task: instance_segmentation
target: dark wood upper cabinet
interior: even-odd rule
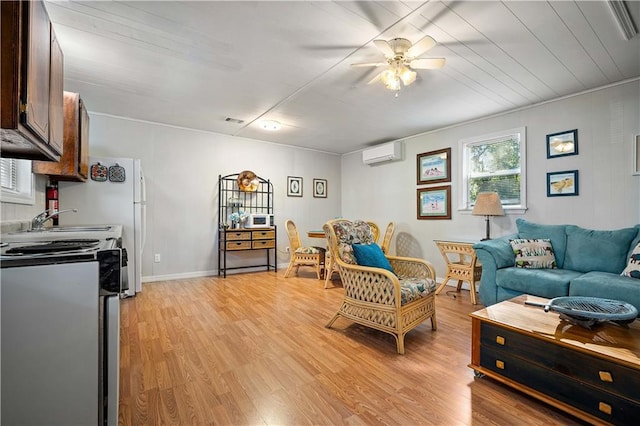
[[[62,153],[63,125],[63,55],[49,19],[44,3],[40,1],[1,1],[0,5],[1,17],[1,83],[0,87],[1,99],[1,110],[0,115],[2,156],[7,157],[58,161]]]
[[[34,173],[48,175],[56,180],[73,181],[84,181],[88,178],[89,146],[89,117],[85,106],[78,93],[64,92],[64,147],[63,154],[59,162],[45,161],[34,161],[32,167]]]

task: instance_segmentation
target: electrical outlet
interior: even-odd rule
[[[160,263],[161,261],[161,256],[159,253],[154,255],[154,262],[156,263]]]

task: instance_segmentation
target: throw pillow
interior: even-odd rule
[[[632,252],[629,258],[628,263],[626,267],[621,274],[621,275],[630,277],[640,279],[640,243],[638,243]]]
[[[550,239],[514,239],[509,240],[515,255],[515,266],[520,268],[537,269],[556,269],[557,265],[552,245]]]
[[[393,269],[380,247],[376,244],[353,244],[353,249],[358,265],[382,268],[394,273]]]
[[[567,239],[565,231],[566,225],[554,225],[538,224],[519,218],[516,221],[518,232],[518,238],[523,239],[549,239],[554,249],[554,253],[558,267],[563,269],[567,243]]]

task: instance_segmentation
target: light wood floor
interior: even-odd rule
[[[339,319],[331,330],[324,327],[340,305],[343,290],[336,275],[334,288],[323,290],[323,282],[314,278],[314,272],[302,268],[299,278],[283,278],[283,271],[231,275],[225,279],[214,277],[145,284],[143,293],[122,301],[119,423],[124,425],[205,424],[237,425],[376,424],[404,425],[431,424],[438,425],[533,424],[538,425],[581,424],[575,419],[487,378],[475,379],[470,368],[470,321],[468,314],[481,306],[473,307],[465,290],[456,298],[443,292],[437,298],[437,331],[433,332],[428,321],[408,334],[405,341],[406,355],[397,355],[393,336]]]

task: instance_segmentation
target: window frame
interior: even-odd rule
[[[459,140],[460,155],[459,166],[459,211],[471,213],[473,207],[470,203],[469,199],[468,176],[467,172],[468,168],[469,156],[468,147],[484,143],[497,139],[504,139],[514,135],[519,135],[520,167],[520,204],[516,205],[502,205],[505,213],[523,214],[527,210],[526,177],[526,126],[515,128]]]
[[[2,187],[0,194],[0,202],[5,203],[35,205],[35,180],[32,171],[32,164],[31,160],[5,158],[1,158],[1,160],[15,160],[16,176],[16,189],[14,190]]]

